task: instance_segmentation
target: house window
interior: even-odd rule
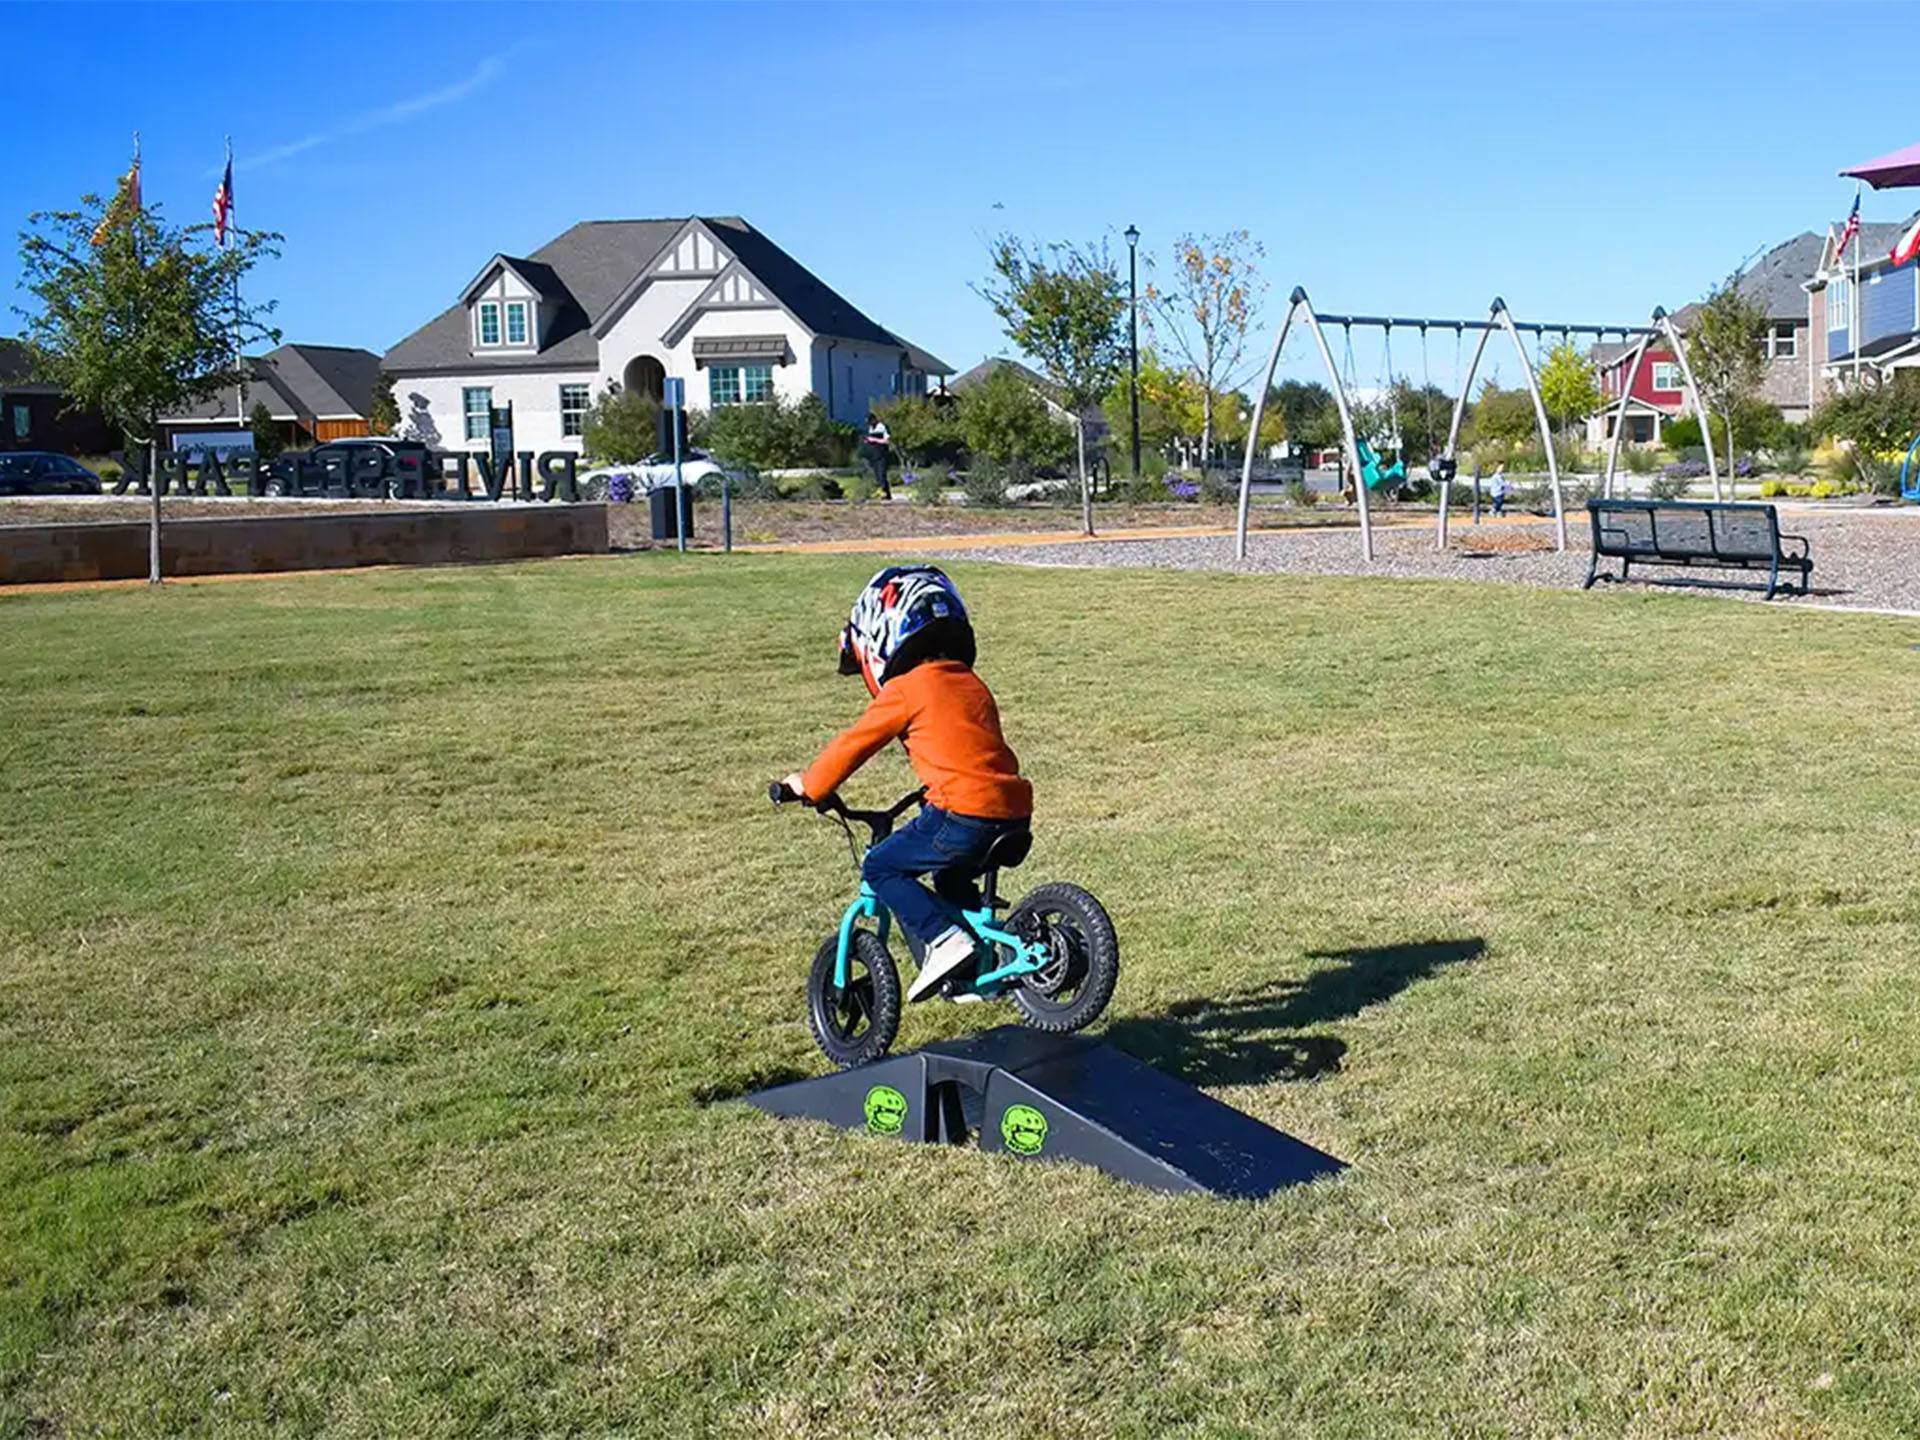
[[[741,369],[742,397],[746,403],[766,403],[775,399],[771,365],[748,365]]]
[[[506,322],[507,344],[516,346],[528,344],[528,307],[526,303],[516,301],[506,304]]]
[[[1850,282],[1842,278],[1831,281],[1826,289],[1827,317],[1827,327],[1830,332],[1849,329],[1851,303]]]
[[[22,404],[17,404],[12,407],[12,422],[13,432],[16,439],[25,439],[29,436],[31,414],[29,406]]]
[[[501,342],[501,324],[500,307],[498,302],[481,302],[478,308],[478,343],[482,346],[498,346]]]
[[[1652,368],[1653,375],[1652,382],[1653,389],[1660,391],[1678,391],[1682,389],[1681,372],[1676,362],[1656,362]]]
[[[1769,353],[1772,358],[1781,359],[1788,359],[1797,357],[1797,329],[1791,322],[1771,326]]]
[[[740,368],[736,366],[717,366],[709,368],[709,385],[710,407],[714,408],[741,403],[742,393]]]
[[[589,386],[582,384],[569,384],[558,387],[563,436],[574,437],[583,435],[585,418],[590,405],[590,395]]]
[[[492,404],[490,387],[468,387],[463,389],[464,434],[466,440],[485,442],[490,439]]]

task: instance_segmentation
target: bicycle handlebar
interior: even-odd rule
[[[773,781],[768,786],[769,799],[776,806],[796,802],[820,812],[835,815],[846,821],[865,824],[873,834],[874,844],[891,832],[894,821],[911,806],[925,801],[926,789],[920,786],[883,811],[857,810],[847,807],[835,792],[814,800],[790,789],[781,781]]]

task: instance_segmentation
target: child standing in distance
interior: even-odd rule
[[[974,871],[998,835],[1030,827],[1033,792],[1002,732],[995,698],[972,669],[976,651],[974,634],[957,590],[943,572],[931,565],[884,568],[864,588],[840,637],[840,670],[862,675],[873,698],[860,718],[827,746],[807,770],[787,776],[785,788],[809,801],[833,794],[858,767],[898,737],[917,775],[927,789],[927,804],[918,817],[867,852],[862,877],[925,954],[906,998],[917,1002],[975,958],[975,940],[942,899],[922,885],[917,877],[951,870]]]

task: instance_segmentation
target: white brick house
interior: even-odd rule
[[[497,254],[485,264],[452,306],[386,353],[403,432],[454,451],[488,449],[487,412],[512,405],[516,449],[581,449],[581,421],[592,400],[612,384],[659,396],[667,376],[685,380],[688,407],[709,410],[733,404],[817,394],[837,421],[860,423],[873,402],[903,393],[926,393],[929,376],[946,376],[951,368],[872,320],[737,216],[581,223],[525,258]]]

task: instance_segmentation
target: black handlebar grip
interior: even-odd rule
[[[776,807],[790,802],[805,803],[806,797],[800,792],[793,790],[782,781],[774,781],[769,784],[768,793],[771,801]]]

